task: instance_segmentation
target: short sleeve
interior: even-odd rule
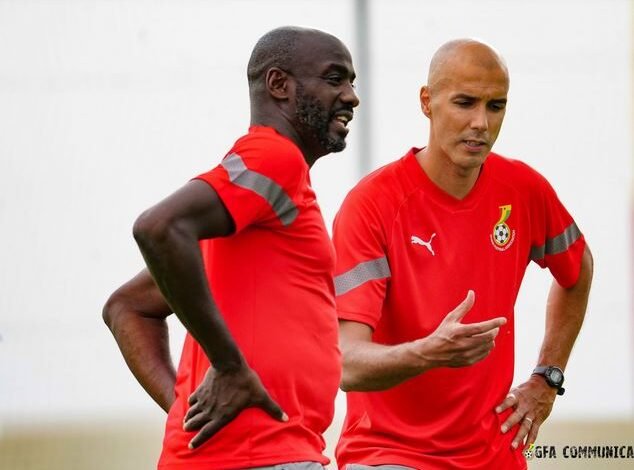
[[[388,284],[391,274],[387,253],[387,242],[388,238],[379,209],[369,197],[364,197],[364,193],[357,188],[347,196],[334,221],[333,234],[333,241],[337,255],[337,263],[335,273],[335,286],[338,315],[340,319],[355,321],[367,324],[374,329],[380,319]]]
[[[295,198],[299,188],[306,182],[308,168],[299,149],[281,137],[274,135],[249,134],[238,141],[217,167],[196,177],[212,186],[233,218],[237,233],[250,225],[278,225],[287,226],[293,223],[298,215],[297,202]]]
[[[582,255],[586,245],[584,237],[576,223],[561,202],[552,186],[539,174],[537,181],[538,196],[533,200],[531,228],[531,242],[530,259],[543,268],[548,268],[559,284],[564,287],[571,287],[576,283],[580,271]]]

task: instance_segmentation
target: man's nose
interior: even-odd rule
[[[360,101],[356,93],[354,86],[349,82],[341,96],[341,101],[347,104],[349,104],[353,107],[357,107],[359,105]]]
[[[487,110],[485,106],[479,106],[474,109],[472,116],[471,123],[471,128],[480,131],[484,131],[488,130],[488,115]]]

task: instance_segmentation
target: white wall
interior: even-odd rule
[[[505,123],[494,151],[525,161],[543,173],[551,182],[585,234],[593,252],[596,264],[593,290],[586,321],[567,370],[567,393],[556,405],[552,417],[624,417],[632,414],[632,344],[630,199],[632,167],[631,3],[624,1],[582,1],[483,2],[458,1],[436,2],[426,12],[418,1],[375,2],[373,50],[375,63],[373,74],[376,105],[373,109],[376,162],[382,164],[402,154],[413,145],[425,145],[428,127],[417,100],[418,90],[424,82],[429,61],[435,49],[449,38],[471,36],[490,42],[506,57],[511,75],[511,85]],[[534,367],[542,337],[545,299],[550,282],[550,275],[533,264],[527,274],[517,306],[517,341],[516,382],[523,381]]]
[[[98,416],[161,415],[129,374],[100,316],[101,306],[111,291],[143,266],[131,236],[132,221],[145,208],[217,162],[249,122],[245,68],[251,48],[260,35],[279,24],[299,24],[329,30],[350,45],[354,58],[353,2],[336,1],[60,1],[0,0],[0,416],[0,420],[25,423]],[[567,372],[568,393],[557,404],[553,417],[632,417],[632,362],[630,196],[632,154],[631,135],[630,2],[626,0],[546,1],[372,1],[372,93],[358,111],[372,114],[373,168],[401,155],[409,146],[424,145],[427,125],[419,111],[417,95],[433,51],[448,38],[473,35],[491,42],[507,57],[512,79],[509,108],[497,151],[526,161],[548,176],[589,240],[596,259],[595,283],[587,320]],[[518,305],[517,377],[525,377],[534,365],[541,334],[548,275],[530,269]],[[321,160],[313,171],[313,181],[328,222],[357,176],[358,140],[353,121],[348,151]],[[175,345],[183,336],[176,324]]]

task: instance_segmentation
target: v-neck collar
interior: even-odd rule
[[[448,193],[439,187],[432,181],[416,159],[416,154],[423,149],[413,147],[405,156],[404,162],[407,173],[414,179],[416,183],[424,188],[426,195],[433,199],[437,203],[451,210],[468,210],[475,206],[479,201],[489,182],[489,173],[487,170],[486,159],[481,168],[477,179],[473,187],[470,191],[463,199],[459,199]]]

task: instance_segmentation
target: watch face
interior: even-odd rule
[[[558,369],[554,368],[550,370],[549,377],[551,381],[555,384],[559,385],[561,384],[563,380],[563,376],[562,372]]]

